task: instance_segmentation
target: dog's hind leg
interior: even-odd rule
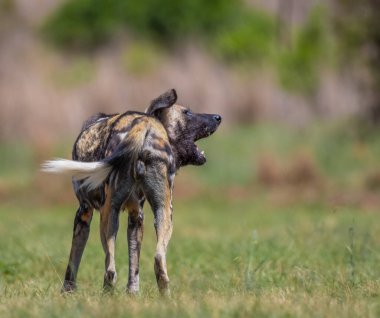
[[[83,253],[85,247],[89,236],[90,229],[90,225],[92,218],[93,213],[93,209],[88,207],[80,206],[77,211],[74,221],[73,237],[69,260],[66,272],[62,289],[62,292],[73,292],[76,288],[76,278],[78,270]]]
[[[154,213],[154,222],[156,233],[157,243],[156,248],[156,252],[154,260],[154,269],[159,290],[162,295],[169,295],[169,278],[167,273],[166,258],[167,247],[172,233],[172,211],[171,200],[172,178],[168,178],[167,167],[161,163],[157,163],[153,166],[148,166],[144,180],[144,192],[151,206]]]
[[[170,295],[169,286],[169,278],[167,273],[166,258],[167,247],[171,237],[172,231],[172,211],[170,205],[171,204],[167,202],[161,206],[157,206],[154,212],[156,235],[157,240],[156,251],[154,261],[154,269],[159,290],[161,294],[166,295]]]
[[[112,290],[116,283],[117,277],[115,261],[115,243],[118,229],[119,225],[119,217],[120,205],[115,205],[112,201],[112,193],[108,187],[106,187],[106,198],[104,206],[100,210],[100,235],[103,248],[106,256],[105,261],[105,267],[104,282],[103,287],[106,291],[108,290]]]
[[[143,206],[143,201],[139,202],[136,202],[132,205],[127,205],[128,210],[129,214],[128,219],[128,227],[127,232],[129,255],[129,274],[127,287],[127,291],[133,294],[139,292],[139,265],[140,251],[143,238],[143,227],[144,215],[142,210]]]

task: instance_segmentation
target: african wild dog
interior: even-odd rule
[[[186,107],[175,104],[177,96],[173,88],[152,101],[145,113],[131,112],[110,115],[100,114],[90,118],[85,122],[73,148],[72,160],[61,159],[47,162],[43,165],[43,170],[58,173],[67,172],[73,176],[73,187],[80,204],[74,222],[72,245],[62,291],[71,293],[76,287],[76,278],[82,255],[89,235],[90,225],[94,209],[100,210],[100,237],[106,257],[105,264],[104,288],[109,289],[116,284],[115,251],[115,242],[119,224],[119,212],[127,208],[129,214],[128,219],[129,274],[127,290],[133,294],[139,291],[139,257],[143,234],[143,205],[146,198],[153,209],[157,242],[156,253],[154,259],[154,269],[159,290],[164,294],[169,293],[169,281],[166,264],[166,253],[172,230],[172,192],[175,173],[182,165],[203,165],[206,161],[204,153],[195,145],[195,141],[210,135],[216,130],[221,122],[221,116],[212,114],[195,114]]]

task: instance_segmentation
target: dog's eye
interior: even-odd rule
[[[187,115],[191,115],[192,114],[190,110],[186,109],[184,111],[183,109],[183,114]]]

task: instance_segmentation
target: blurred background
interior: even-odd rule
[[[299,188],[306,192],[308,200],[327,200],[376,207],[379,200],[380,177],[378,124],[380,119],[380,38],[379,3],[375,0],[356,1],[352,0],[218,0],[205,2],[200,0],[131,1],[55,0],[0,0],[0,199],[5,200],[30,192],[31,199],[65,201],[73,199],[68,184],[37,173],[41,160],[57,156],[70,157],[71,146],[85,118],[97,112],[122,112],[126,110],[144,110],[152,99],[171,87],[177,88],[180,103],[199,111],[220,113],[224,119],[221,130],[206,143],[210,163],[202,169],[189,170],[179,182],[176,192],[181,192],[181,184],[193,179],[194,187],[182,192],[201,191],[211,186],[234,197],[251,196],[256,188],[278,192],[287,199],[293,191],[299,198]]]
[[[284,317],[326,316],[343,317],[380,317],[380,244],[378,215],[380,198],[380,0],[127,0],[0,0],[0,296],[0,316],[28,317],[121,316],[128,310],[140,316],[229,317],[269,316]],[[39,166],[45,160],[56,157],[71,158],[71,149],[85,118],[99,112],[111,113],[145,109],[151,100],[170,88],[176,88],[180,103],[200,112],[220,113],[224,122],[214,135],[197,143],[205,150],[208,161],[203,167],[186,167],[180,170],[175,182],[174,197],[174,230],[169,249],[168,262],[175,307],[158,299],[152,266],[155,244],[152,213],[147,209],[141,266],[142,298],[125,299],[124,290],[128,268],[125,234],[126,214],[121,215],[122,238],[118,240],[117,257],[120,297],[104,299],[101,294],[104,260],[97,231],[98,215],[94,217],[94,226],[79,274],[80,294],[70,299],[58,297],[72,236],[72,224],[77,205],[69,178],[39,173]]]

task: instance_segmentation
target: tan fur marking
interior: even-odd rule
[[[165,126],[168,132],[168,133],[172,138],[175,137],[175,126],[179,124],[179,125],[184,127],[185,123],[183,115],[183,111],[187,109],[186,107],[179,105],[176,104],[171,107],[163,110],[163,117],[162,115],[163,126]]]
[[[121,130],[130,124],[134,119],[143,116],[139,114],[130,114],[126,116],[124,116],[115,124],[114,129],[115,131],[119,131]]]
[[[89,223],[91,221],[92,215],[93,214],[92,210],[90,210],[86,212],[81,215],[81,220],[84,222]]]
[[[136,214],[138,213],[140,209],[139,202],[135,200],[130,200],[126,201],[123,207],[125,209],[127,209],[128,213],[131,214]]]

